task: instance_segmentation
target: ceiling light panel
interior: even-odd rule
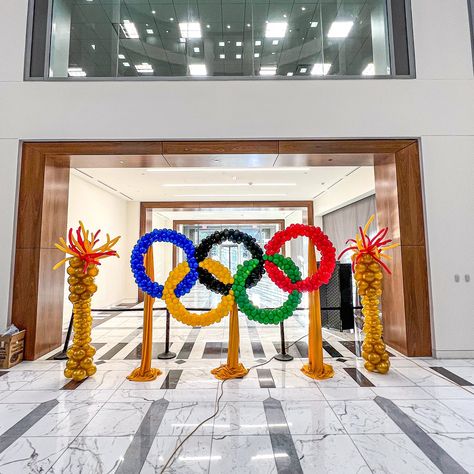
[[[207,69],[205,64],[190,64],[189,66],[190,74],[193,76],[206,76],[207,74]]]
[[[182,22],[184,23],[179,23],[180,33],[181,31],[181,37],[185,38],[186,39],[197,39],[202,37],[201,28],[201,27],[200,23],[196,22]]]
[[[329,72],[331,68],[332,64],[328,63],[315,63],[311,70],[311,75],[316,76],[327,75]]]
[[[371,76],[375,75],[375,68],[373,63],[368,63],[367,65],[362,72],[362,75],[367,76]]]
[[[282,38],[285,36],[288,25],[288,23],[286,22],[269,22],[266,24],[266,28],[265,37],[268,38]]]
[[[330,38],[346,38],[349,34],[353,26],[353,21],[334,21],[331,25],[327,35],[329,39]]]
[[[126,38],[134,39],[138,39],[139,37],[136,27],[134,23],[129,21],[130,20],[124,20],[122,25],[121,23],[121,28]]]

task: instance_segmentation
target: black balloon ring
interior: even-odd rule
[[[265,272],[263,261],[263,251],[254,238],[243,232],[232,229],[223,229],[225,230],[215,232],[204,239],[201,242],[196,248],[195,257],[198,263],[207,258],[213,246],[218,245],[226,241],[230,241],[234,243],[242,243],[246,249],[250,252],[252,259],[257,259],[259,263],[250,274],[245,283],[245,288],[251,288],[259,282]],[[204,285],[209,290],[222,295],[227,295],[232,288],[232,284],[224,284],[218,280],[207,270],[198,266],[197,270],[200,283]]]

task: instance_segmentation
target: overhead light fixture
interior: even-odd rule
[[[147,34],[152,34],[154,33],[153,29],[149,28],[147,29],[146,30]]]
[[[193,76],[206,76],[207,74],[207,69],[205,64],[190,64],[189,66],[190,74]]]
[[[318,24],[318,22],[314,21],[310,23],[310,27],[312,28],[316,28]]]
[[[255,46],[261,46],[261,44],[262,44],[260,40],[256,40],[258,41],[255,41]]]
[[[135,65],[135,69],[140,73],[152,73],[154,72],[153,68],[149,63],[143,62],[143,63]]]
[[[288,76],[290,77],[293,76],[294,73],[292,72],[288,72],[287,75]]]
[[[229,25],[227,25],[227,29],[230,29],[232,27]]]
[[[249,23],[248,22],[246,26],[248,27],[251,27],[251,24]]]
[[[96,49],[96,45],[95,44],[91,44],[91,47],[94,51]]]
[[[224,41],[220,41],[219,44],[220,47],[224,47],[225,46],[225,42]]]
[[[123,62],[123,66],[126,67],[130,67],[130,63],[128,62]]]
[[[285,36],[288,24],[287,22],[271,22],[267,23],[266,28],[265,37],[270,38],[282,38]]]
[[[172,17],[171,16],[169,20],[172,22],[174,21],[174,18]]]
[[[239,53],[236,54],[236,59],[241,59],[242,55]]]
[[[153,10],[150,12],[154,15],[157,13],[155,12],[157,11]]]
[[[320,76],[323,75],[327,75],[332,65],[331,63],[315,63],[311,70],[311,75],[316,75]]]
[[[236,41],[236,45],[237,47],[241,47],[242,46],[242,42],[240,41]]]
[[[174,196],[181,197],[281,197],[286,196],[288,195],[284,193],[274,194],[260,193],[250,194],[244,193],[246,194],[177,194]]]
[[[261,57],[260,56],[260,53],[254,53],[254,57],[257,58]]]
[[[70,67],[72,68],[68,68],[68,75],[71,77],[83,77],[87,76],[86,72],[80,67]]]
[[[283,17],[286,18],[287,18],[287,14],[283,14]]]
[[[180,36],[180,40],[179,38],[180,43],[185,43],[186,41],[186,39],[181,37]]]
[[[302,6],[304,7],[301,7],[301,10],[304,11],[306,10],[306,7]]]
[[[208,23],[206,26],[207,29],[210,29],[210,25]]]
[[[125,20],[124,19],[123,24],[120,25],[123,32],[126,37],[127,38],[131,39],[135,39],[139,38],[139,36],[136,28],[133,22],[128,21],[130,20]]]
[[[300,171],[308,171],[312,168],[308,167],[264,167],[236,168],[208,167],[159,167],[155,168],[149,168],[145,171],[150,172],[220,172],[218,173],[227,172],[244,172],[267,171],[279,171],[283,172]]]
[[[362,75],[369,76],[371,76],[375,75],[375,68],[373,63],[368,63],[367,65],[362,72]]]
[[[280,183],[262,183],[258,182],[252,183],[237,183],[233,182],[233,183],[176,183],[167,183],[160,185],[163,187],[221,187],[236,186],[240,187],[257,186],[296,186],[297,183],[290,183],[286,182]]]
[[[225,54],[221,54],[219,55],[220,59],[225,59]]]
[[[118,54],[118,58],[121,59],[125,59],[125,55],[121,54]]]
[[[202,36],[200,23],[196,22],[182,22],[184,23],[179,23],[180,33],[181,31],[181,36],[186,39],[194,39],[201,38]]]
[[[278,45],[279,44],[279,40],[273,40],[272,43],[272,45]]]
[[[260,69],[260,75],[263,76],[271,76],[276,75],[277,67],[275,66],[262,66]]]
[[[194,47],[193,49],[194,53],[199,53],[200,52],[200,48],[198,47]]]
[[[304,74],[306,73],[308,68],[306,67],[301,67],[299,70],[300,73]]]
[[[350,31],[353,26],[353,21],[334,21],[331,25],[327,35],[330,38],[344,38],[348,36]]]

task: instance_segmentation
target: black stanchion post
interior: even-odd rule
[[[70,340],[73,324],[74,314],[72,311],[69,324],[63,349],[60,353],[56,354],[53,358],[55,360],[66,360],[68,359],[67,354],[67,352]]]
[[[176,357],[176,353],[169,351],[170,345],[170,314],[168,310],[166,310],[166,321],[165,342],[165,351],[159,354],[158,354],[157,358],[160,359],[171,359]]]
[[[283,322],[284,321],[280,322],[280,329],[281,347],[281,351],[275,357],[276,360],[283,361],[290,361],[294,359],[290,354],[287,354],[286,350],[286,346],[284,328],[284,324]]]

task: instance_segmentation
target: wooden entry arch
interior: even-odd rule
[[[51,270],[58,257],[53,244],[66,230],[70,167],[110,167],[125,168],[168,166],[171,161],[176,166],[214,166],[227,166],[231,163],[250,167],[273,166],[353,166],[374,165],[375,172],[377,215],[379,225],[390,227],[392,236],[401,246],[394,251],[394,275],[386,283],[383,298],[385,337],[387,343],[404,354],[411,356],[431,356],[430,310],[419,149],[417,139],[399,140],[384,139],[380,140],[250,140],[115,142],[23,142],[17,220],[17,231],[11,307],[12,320],[19,328],[27,330],[25,356],[26,360],[34,360],[61,345],[64,279],[62,273]],[[216,154],[221,157],[220,164],[216,165]]]

